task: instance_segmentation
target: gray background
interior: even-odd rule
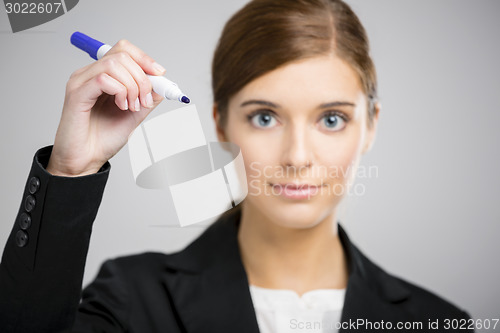
[[[339,217],[355,242],[375,261],[391,272],[427,288],[468,310],[473,318],[500,318],[500,272],[498,256],[500,252],[499,164],[500,120],[500,67],[499,63],[500,1],[492,0],[470,1],[444,0],[437,1],[357,0],[349,2],[360,17],[368,31],[380,82],[380,94],[383,105],[376,144],[362,161],[362,165],[378,167],[378,177],[358,180],[366,189],[365,195],[351,197],[342,204]],[[197,105],[207,139],[216,140],[211,113],[210,63],[215,44],[224,22],[247,1],[108,1],[86,0],[56,20],[25,32],[12,34],[4,11],[0,12],[0,89],[2,119],[0,123],[0,152],[1,160],[0,243],[3,248],[16,215],[33,155],[38,148],[52,144],[60,117],[66,81],[73,71],[89,63],[92,59],[68,43],[71,33],[78,30],[110,44],[126,37],[168,69],[167,76],[178,83]],[[111,160],[112,169],[101,207],[94,226],[84,279],[85,285],[93,279],[99,266],[106,258],[150,250],[171,252],[182,248],[204,230],[204,226],[175,227],[175,212],[169,198],[163,192],[138,188],[133,180],[126,147]],[[151,116],[179,107],[179,103],[166,101]]]

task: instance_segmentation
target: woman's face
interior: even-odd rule
[[[311,227],[331,216],[338,204],[350,189],[361,155],[370,148],[374,138],[378,114],[371,129],[367,125],[367,101],[356,73],[346,62],[333,55],[316,57],[287,64],[252,81],[231,98],[228,105],[227,125],[225,129],[217,128],[219,140],[233,142],[241,148],[247,174],[248,194],[243,204],[255,212],[282,226],[297,228]],[[216,123],[219,115],[214,112]]]

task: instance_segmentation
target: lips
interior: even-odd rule
[[[319,185],[308,184],[304,183],[282,183],[276,184],[270,183],[271,186],[273,186],[285,188],[293,190],[302,189],[300,190],[305,190],[311,188],[317,188],[323,186],[323,184]]]
[[[273,190],[273,194],[287,199],[288,200],[301,200],[310,199],[318,194],[320,190],[320,187],[324,186],[324,184],[317,185],[305,183],[281,183],[275,184],[269,183]]]

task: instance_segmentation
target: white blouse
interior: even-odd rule
[[[318,289],[309,291],[300,296],[295,291],[286,289],[272,289],[260,287],[250,284],[250,291],[260,331],[262,333],[309,332],[307,333],[318,332],[327,333],[338,332],[338,322],[340,322],[345,294],[345,289]]]

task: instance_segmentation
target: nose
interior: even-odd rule
[[[304,127],[294,126],[288,128],[285,132],[282,145],[283,146],[281,158],[281,163],[284,168],[291,171],[310,167],[313,162],[313,152],[310,135]]]

